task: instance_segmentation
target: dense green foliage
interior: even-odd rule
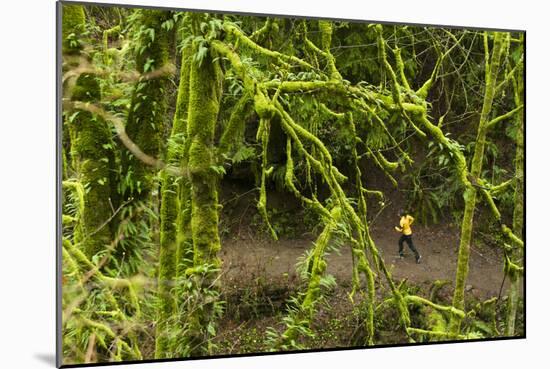
[[[255,196],[251,224],[262,238],[295,239],[301,224],[315,239],[297,264],[299,284],[285,286],[283,309],[261,334],[254,328],[256,336],[241,352],[318,348],[335,339],[345,324],[353,324],[353,334],[344,341],[359,345],[521,335],[518,313],[522,295],[519,283],[523,274],[523,127],[523,35],[515,33],[180,12],[63,4],[64,135],[63,140],[63,362],[74,363],[199,356],[224,353],[220,322],[231,305],[223,271],[222,253],[232,219],[224,189],[241,182]],[[458,250],[453,299],[438,299],[438,291],[448,283],[435,280],[429,294],[392,276],[393,271],[374,240],[372,228],[378,214],[405,206],[424,226],[442,222],[460,226]],[[510,285],[506,315],[495,298],[469,304],[466,284],[472,239],[485,234],[501,251]],[[317,322],[336,289],[343,288],[351,305],[350,316],[332,319],[327,332]],[[328,273],[328,256],[345,248],[350,249],[350,279],[345,285]],[[261,289],[275,288],[257,283],[257,290],[240,297],[242,306],[258,304]],[[289,211],[275,203],[278,196],[298,206]],[[394,331],[398,339],[386,342],[382,332]]]

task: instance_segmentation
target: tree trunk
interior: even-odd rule
[[[184,195],[180,198],[180,194],[188,194],[189,180],[182,177],[175,177],[163,172],[162,179],[160,221],[160,248],[158,286],[159,308],[156,329],[156,338],[155,359],[173,357],[173,341],[170,337],[170,331],[175,329],[178,323],[173,317],[177,317],[177,302],[176,297],[172,291],[176,287],[176,280],[178,276],[177,269],[179,265],[184,263],[183,257],[187,254],[184,249],[187,242],[179,242],[191,237],[189,230],[187,217],[183,212],[190,213],[187,199],[189,195]],[[182,50],[182,58],[177,100],[171,135],[171,142],[168,146],[167,155],[167,163],[181,166],[183,150],[182,151],[184,137],[187,132],[187,122],[189,91],[190,47]]]
[[[164,128],[164,122],[166,110],[166,92],[168,79],[162,74],[151,78],[143,76],[136,83],[131,102],[126,128],[127,134],[142,151],[153,157],[157,157],[161,149],[161,139]],[[139,73],[144,74],[158,70],[166,66],[169,61],[169,35],[160,25],[169,18],[170,12],[159,10],[141,10],[138,22],[140,26],[139,35],[139,40],[136,46],[136,68]],[[143,200],[147,198],[153,187],[153,173],[150,167],[145,164],[125,150],[122,157],[123,191],[126,197],[138,200]]]
[[[478,132],[475,144],[475,149],[470,172],[475,181],[480,177],[483,163],[487,125],[492,107],[497,77],[500,65],[500,61],[503,51],[506,47],[504,40],[504,34],[499,32],[495,32],[493,49],[491,58],[486,71],[485,90],[482,110],[478,128]],[[464,199],[465,205],[463,219],[461,229],[461,237],[460,241],[453,301],[453,307],[459,310],[464,310],[464,293],[465,285],[469,270],[469,260],[472,229],[477,193],[476,188],[471,184],[466,187],[464,194]],[[456,337],[460,331],[461,319],[453,315],[450,330],[452,335]]]
[[[518,117],[516,138],[516,155],[515,159],[516,173],[516,183],[514,199],[513,228],[513,233],[520,238],[523,233],[524,211],[524,116],[523,111],[519,111],[517,117]],[[517,268],[509,267],[507,270],[510,281],[510,285],[508,295],[508,301],[506,335],[512,337],[515,333],[515,324],[519,299],[520,282],[522,276]],[[523,84],[523,63],[518,71],[518,76],[515,85],[515,100],[518,107],[524,105]],[[523,250],[519,247],[516,244],[511,254],[512,263],[520,264],[523,257]]]
[[[201,61],[193,60],[190,72],[189,105],[187,140],[189,140],[188,165],[191,187],[191,227],[193,246],[193,267],[185,272],[192,277],[195,288],[200,290],[189,312],[189,346],[193,356],[206,354],[209,350],[209,339],[214,333],[217,305],[219,292],[218,283],[219,269],[222,264],[217,254],[221,247],[218,231],[219,210],[218,195],[218,179],[216,173],[212,168],[216,164],[215,157],[214,137],[221,98],[221,71],[211,48]],[[197,52],[198,44],[193,46],[193,54]]]
[[[71,144],[71,164],[79,175],[78,179],[86,191],[84,197],[84,205],[81,210],[80,221],[75,231],[75,242],[89,259],[103,249],[112,241],[112,234],[108,221],[112,214],[111,200],[111,185],[112,167],[115,163],[110,128],[102,119],[87,111],[75,110],[68,113],[68,119],[66,123],[69,129]],[[82,6],[72,5],[63,5],[63,52],[67,56],[80,58],[80,62],[86,57],[81,52],[83,41],[80,34],[86,29],[84,10]],[[94,74],[88,73],[82,73],[77,79],[71,92],[71,101],[77,101],[95,103],[101,100],[101,92],[98,80]]]

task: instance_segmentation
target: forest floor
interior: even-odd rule
[[[371,231],[371,235],[394,279],[398,281],[404,279],[415,284],[430,284],[437,280],[447,280],[454,283],[460,230],[456,226],[448,225],[439,225],[427,227],[419,226],[413,227],[415,232],[413,236],[414,244],[422,256],[421,263],[417,265],[413,254],[405,244],[404,248],[405,258],[400,259],[398,253],[398,244],[399,234],[393,228],[393,223],[383,227],[375,226]],[[221,254],[224,267],[224,278],[231,286],[231,282],[264,278],[272,281],[287,279],[289,284],[297,282],[296,265],[299,257],[312,247],[314,237],[306,237],[294,239],[284,239],[277,241],[261,238],[242,237],[241,239],[224,239]],[[503,261],[501,251],[482,246],[472,245],[466,290],[479,298],[487,298],[498,295],[503,277]],[[328,256],[327,261],[328,265],[327,272],[335,277],[338,285],[349,286],[351,280],[352,262],[350,248],[344,245],[337,251]]]
[[[266,351],[266,331],[269,326],[281,332],[285,329],[280,319],[286,314],[286,303],[289,297],[296,295],[301,283],[296,271],[296,264],[300,256],[313,245],[314,237],[304,237],[274,241],[264,237],[259,238],[248,236],[229,237],[222,241],[221,257],[223,261],[222,281],[224,298],[227,302],[225,317],[221,320],[218,341],[220,354],[234,354]],[[451,303],[459,239],[459,228],[451,225],[440,225],[428,227],[415,226],[414,242],[422,257],[421,263],[417,264],[411,251],[405,245],[405,259],[399,259],[397,241],[400,235],[393,230],[393,224],[382,227],[373,227],[372,236],[396,283],[406,279],[409,286],[420,295],[428,297],[432,284],[436,281],[450,281],[439,293],[439,300]],[[352,262],[350,249],[346,244],[327,258],[327,272],[335,277],[337,286],[327,297],[327,304],[320,307],[314,322],[320,333],[307,343],[307,347],[324,348],[361,346],[361,318],[348,297],[351,287]],[[470,268],[466,289],[467,300],[474,303],[498,296],[503,278],[501,251],[473,245],[471,249]],[[390,328],[377,330],[377,342],[386,344],[397,343],[406,343],[407,339],[397,327],[397,320],[385,318],[384,326],[389,324]],[[378,285],[376,294],[388,296],[389,290]],[[505,283],[503,293],[508,287]]]
[[[252,193],[240,192],[235,203],[228,207],[230,200],[225,203],[225,215],[222,219],[222,247],[220,254],[222,261],[222,299],[226,301],[225,312],[218,329],[216,354],[258,353],[268,350],[270,346],[266,332],[269,327],[281,333],[286,329],[282,319],[287,313],[287,301],[305,287],[296,272],[296,263],[312,246],[320,227],[314,223],[315,231],[311,231],[312,221],[295,208],[295,202],[286,197],[270,197],[273,209],[285,209],[271,214],[272,226],[288,232],[276,242],[260,229],[265,226],[262,219],[257,216]],[[405,244],[405,259],[398,257],[398,241],[400,234],[393,229],[398,220],[395,209],[386,209],[376,216],[370,227],[370,233],[396,284],[406,281],[408,292],[433,299],[446,305],[451,304],[460,236],[460,227],[443,223],[429,226],[413,224],[413,241],[422,256],[420,265],[416,263],[413,254]],[[325,348],[364,346],[363,328],[364,310],[361,306],[362,297],[356,293],[353,304],[348,295],[352,288],[352,261],[350,246],[345,243],[327,257],[327,272],[336,278],[336,287],[326,295],[326,304],[321,304],[312,323],[315,336],[302,341],[305,347]],[[500,248],[484,244],[479,238],[474,237],[471,248],[468,278],[466,282],[466,309],[472,309],[480,302],[500,295],[503,278],[503,256]],[[377,344],[400,344],[408,342],[393,312],[387,311],[378,315],[375,331]],[[376,291],[378,303],[391,295],[382,273],[377,276]],[[434,296],[430,296],[434,282],[447,282]],[[413,326],[422,326],[423,322],[413,317]],[[504,298],[498,301],[500,310],[506,305]],[[501,291],[504,296],[508,286],[505,282]],[[231,219],[232,224],[224,224],[223,219]],[[304,233],[298,230],[310,230]]]

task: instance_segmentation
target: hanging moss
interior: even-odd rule
[[[303,333],[304,328],[309,329],[309,326],[314,318],[315,309],[321,295],[321,280],[326,270],[327,264],[325,257],[327,248],[332,239],[341,219],[341,210],[338,206],[330,211],[331,218],[327,219],[327,223],[315,242],[311,257],[309,260],[307,288],[303,295],[294,319],[300,321],[300,325],[290,325],[281,335],[281,340],[277,343],[281,348],[290,347],[295,347],[295,342],[301,333]]]
[[[242,142],[244,138],[245,124],[250,114],[252,99],[248,92],[245,92],[233,108],[230,118],[224,131],[220,139],[219,148],[219,153],[228,155],[234,148]]]
[[[260,194],[259,199],[257,205],[258,210],[269,230],[273,239],[278,241],[278,237],[275,231],[269,222],[269,218],[267,212],[267,203],[266,182],[266,178],[270,170],[267,167],[268,150],[270,130],[270,119],[260,118],[260,122],[258,130],[258,134],[260,137],[262,144],[262,168],[260,188]]]

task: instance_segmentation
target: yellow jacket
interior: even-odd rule
[[[414,220],[413,216],[407,215],[400,218],[400,227],[395,227],[396,231],[400,232],[404,235],[411,235],[412,231],[411,226],[414,221]]]

